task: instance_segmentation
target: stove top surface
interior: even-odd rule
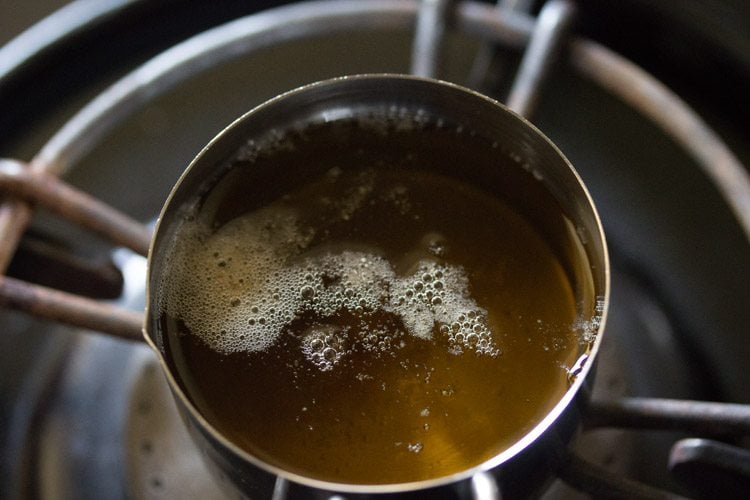
[[[750,274],[748,240],[721,195],[684,150],[638,112],[561,65],[545,89],[534,123],[562,149],[583,177],[600,211],[611,251],[613,287],[607,333],[600,357],[594,396],[602,399],[631,396],[701,399],[750,403],[750,373],[743,368],[750,356],[746,325],[750,323],[747,290]],[[6,331],[0,342],[3,465],[0,490],[7,498],[147,498],[193,496],[225,498],[197,455],[179,420],[154,356],[147,348],[2,311],[0,318]],[[382,29],[339,33],[273,44],[193,76],[154,97],[107,134],[64,175],[68,181],[144,222],[154,219],[174,182],[193,156],[222,128],[245,111],[269,97],[302,84],[334,76],[366,72],[409,72],[411,32]],[[584,434],[576,444],[577,453],[615,472],[660,486],[676,488],[665,469],[670,446],[679,435],[641,431],[599,430]],[[34,221],[35,230],[67,242],[74,253],[105,255],[119,267],[125,280],[119,303],[138,311],[144,304],[145,259],[120,248],[112,253],[88,234],[43,214]],[[114,72],[41,115],[23,135],[6,144],[1,156],[29,159],[62,123],[114,78]],[[442,78],[464,84],[478,46],[475,40],[455,33],[447,38]],[[582,495],[557,481],[546,494],[549,499]]]

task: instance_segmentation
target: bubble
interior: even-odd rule
[[[323,351],[322,353],[323,357],[326,361],[332,362],[336,360],[338,356],[337,350],[331,347],[326,347]]]
[[[603,297],[597,297],[595,308],[596,313],[601,314],[603,313],[605,306],[605,301]]]
[[[408,451],[412,452],[413,453],[420,453],[423,448],[423,444],[420,442],[417,442],[413,443],[409,443],[407,446]]]
[[[442,244],[438,243],[433,243],[435,244],[431,244],[428,248],[429,253],[430,253],[436,257],[443,257],[445,254],[445,248]]]

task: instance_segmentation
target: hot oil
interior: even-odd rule
[[[160,294],[164,297],[162,327],[166,334],[168,358],[187,394],[205,418],[232,442],[270,464],[309,477],[341,483],[374,484],[410,482],[450,475],[487,460],[514,444],[549,412],[566,390],[566,367],[571,366],[580,352],[575,286],[549,235],[562,230],[533,226],[516,200],[523,199],[539,213],[559,214],[543,219],[552,225],[564,219],[530,174],[503,156],[497,145],[452,128],[377,127],[354,121],[317,125],[289,134],[274,147],[259,152],[251,145],[238,154],[229,172],[209,191],[196,215],[182,225]]]

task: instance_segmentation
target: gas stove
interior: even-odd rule
[[[607,23],[623,31],[643,6],[629,1],[619,22],[596,3],[545,2],[341,1],[274,3],[217,2],[210,8],[189,2],[78,1],[65,6],[0,50],[1,154],[29,165],[4,161],[2,173],[21,166],[56,175],[146,225],[151,224],[181,172],[206,143],[233,119],[268,98],[305,83],[355,73],[417,73],[471,86],[503,101],[532,120],[571,160],[588,186],[602,217],[612,257],[611,307],[586,424],[557,480],[540,492],[543,498],[656,497],[666,492],[693,497],[750,492],[750,389],[747,284],[750,280],[750,183],[747,172],[749,144],[742,141],[742,111],[726,108],[727,96],[699,98],[702,91],[718,88],[732,96],[748,73],[724,36],[710,68],[728,72],[722,86],[712,78],[686,83],[679,76],[701,74],[691,68],[659,67],[659,54],[672,54],[664,44],[642,53],[640,39],[629,55],[658,72],[662,82],[617,51],[628,52],[627,34],[606,32]],[[93,333],[92,328],[133,337],[145,302],[145,259],[135,250],[111,246],[45,207],[33,212],[1,197],[0,240],[9,277],[1,280],[0,303],[33,312],[42,320],[14,310],[0,310],[0,402],[0,495],[4,498],[226,498],[221,481],[210,475],[182,425],[154,355],[144,344]],[[96,299],[72,315],[68,295],[44,295],[17,280],[26,280]],[[645,24],[673,27],[676,37],[694,25],[670,14],[668,1]],[[130,310],[115,323],[108,306]],[[35,199],[38,206],[49,204],[44,192]]]

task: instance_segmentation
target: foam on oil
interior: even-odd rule
[[[322,318],[341,313],[369,316],[376,311],[391,313],[403,323],[408,334],[429,340],[436,325],[448,336],[455,350],[471,349],[479,354],[498,355],[499,351],[486,324],[486,312],[469,296],[467,276],[461,267],[424,260],[416,261],[413,273],[399,277],[387,260],[373,253],[345,251],[306,258],[304,251],[314,234],[308,231],[304,234],[294,213],[288,210],[268,208],[233,220],[214,233],[198,221],[185,223],[177,252],[183,257],[173,263],[168,281],[160,295],[166,298],[165,305],[167,314],[180,317],[186,327],[214,350],[223,353],[262,351],[275,343],[278,337],[301,315],[312,314]],[[344,352],[333,353],[332,347],[319,353],[328,361],[315,363],[322,369],[331,369]],[[313,358],[321,350],[302,346]],[[345,201],[341,213],[348,214],[352,207]]]

